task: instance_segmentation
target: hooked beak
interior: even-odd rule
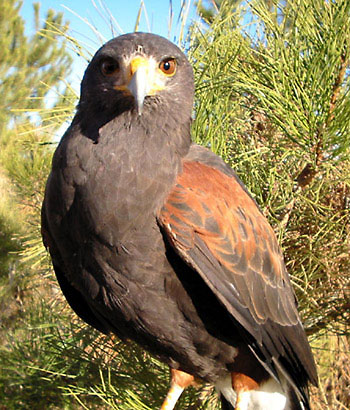
[[[135,99],[135,104],[139,117],[142,113],[144,100],[146,96],[150,93],[151,89],[152,81],[150,70],[149,61],[142,57],[136,57],[130,62],[131,77],[132,75],[130,82],[127,87]]]
[[[113,87],[117,90],[134,97],[135,102],[135,106],[139,116],[142,115],[145,97],[154,95],[165,89],[165,75],[160,70],[157,62],[152,57],[148,58],[140,56],[135,56],[128,65],[127,72],[125,75],[125,79],[123,84]]]
[[[145,97],[157,94],[157,93],[165,88],[165,76],[160,70],[156,61],[152,57],[148,58],[137,56],[130,61],[130,79],[126,88],[133,96],[135,100],[135,105],[139,116],[142,114]]]

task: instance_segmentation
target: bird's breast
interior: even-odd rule
[[[150,219],[154,217],[163,204],[168,193],[173,185],[180,168],[180,158],[177,158],[167,144],[159,144],[158,150],[151,144],[147,145],[144,138],[134,138],[131,134],[123,137],[108,139],[102,139],[96,144],[80,135],[66,150],[65,167],[61,168],[65,182],[75,187],[75,199],[73,204],[77,207],[77,211],[87,224],[96,234],[103,235],[107,243],[113,243],[125,235],[134,231],[149,229]]]

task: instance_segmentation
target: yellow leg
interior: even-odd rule
[[[194,377],[180,370],[171,369],[171,386],[165,399],[162,405],[160,410],[173,410],[175,406],[177,401],[181,395],[184,389],[190,385],[194,384]]]
[[[256,390],[259,386],[256,380],[255,380],[243,373],[235,372],[231,373],[232,382],[232,386],[237,395],[235,410],[247,410],[249,405],[251,390]]]
[[[237,397],[236,401],[235,410],[246,410],[248,409],[249,399],[249,392],[245,391],[241,391],[237,393]]]
[[[177,401],[181,395],[184,389],[184,388],[174,383],[173,382],[161,407],[161,410],[173,410],[175,406]]]

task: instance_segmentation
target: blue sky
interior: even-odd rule
[[[116,35],[134,31],[135,24],[140,6],[140,0],[44,0],[40,2],[41,6],[41,17],[43,20],[48,8],[63,12],[66,20],[70,22],[71,35],[79,40],[92,54],[100,47],[101,43],[108,40]],[[167,37],[176,42],[180,29],[178,18],[183,0],[172,0],[173,16],[172,30],[169,37],[168,29],[170,2],[169,0],[144,0],[145,10],[143,8],[141,17],[139,31],[149,31]],[[33,8],[31,0],[24,0],[21,13],[26,22],[26,30],[28,35],[33,33],[34,28],[33,21]],[[78,90],[81,79],[86,65],[85,61],[81,58],[74,56],[74,72],[71,79],[73,82],[74,89]],[[107,13],[103,11],[103,4],[107,7],[116,21],[115,27],[119,25],[118,31],[113,34],[108,21]],[[194,4],[194,0],[185,0],[189,5],[187,22],[190,23],[196,16]],[[103,38],[98,38],[92,29],[82,19],[89,21],[101,34]],[[99,11],[95,10],[94,1]],[[104,19],[100,14],[101,12],[105,17]]]

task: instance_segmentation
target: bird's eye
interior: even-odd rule
[[[160,69],[165,75],[170,76],[174,75],[176,70],[176,60],[173,58],[169,58],[162,61],[159,66]]]
[[[111,76],[119,72],[119,63],[115,60],[111,58],[110,58],[103,60],[101,64],[101,71],[104,76]]]

